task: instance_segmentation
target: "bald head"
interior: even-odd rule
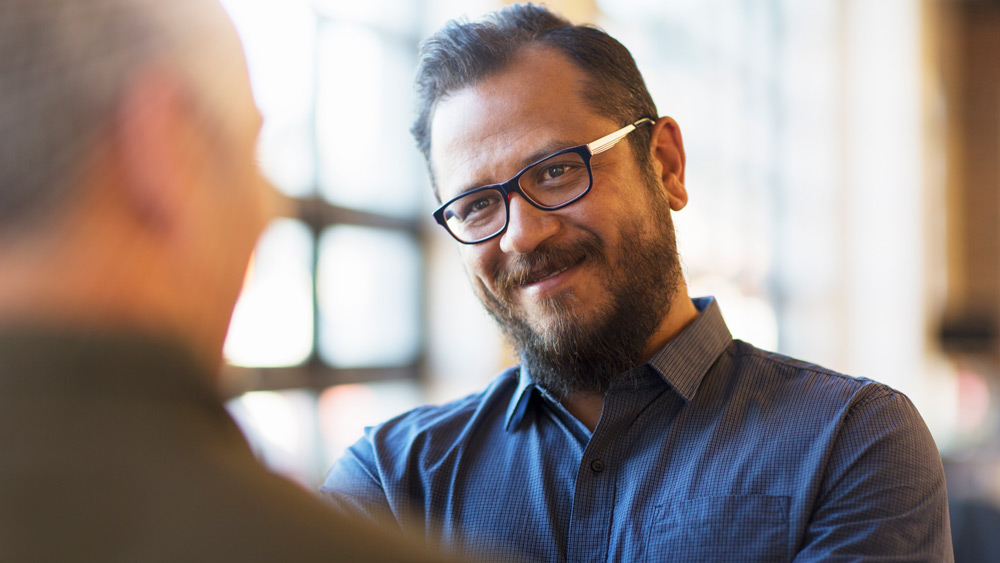
[[[101,137],[130,83],[149,65],[168,60],[197,74],[203,74],[192,54],[234,34],[222,8],[213,0],[0,0],[0,157],[0,232],[26,228],[67,205],[89,152]]]
[[[189,343],[205,361],[216,365],[254,243],[269,215],[265,196],[268,192],[256,166],[256,141],[262,119],[253,102],[246,63],[236,31],[216,0],[0,0],[0,271],[0,322],[84,325],[167,332]]]

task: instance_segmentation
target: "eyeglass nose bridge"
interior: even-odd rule
[[[507,222],[509,222],[510,208],[510,203],[512,198],[515,194],[519,195],[530,204],[538,209],[547,210],[544,206],[541,206],[538,202],[534,201],[530,195],[526,193],[520,185],[520,179],[527,169],[521,171],[518,175],[503,183],[496,186],[503,195],[507,213]],[[504,227],[506,230],[506,221]]]
[[[510,204],[513,194],[519,194],[532,206],[543,211],[554,211],[569,206],[582,198],[590,192],[594,185],[593,171],[591,165],[592,156],[601,151],[594,151],[590,145],[580,145],[565,149],[549,155],[527,166],[512,178],[505,182],[479,188],[458,196],[438,208],[434,213],[435,220],[450,233],[460,243],[469,245],[481,243],[502,235],[508,228],[510,221]],[[587,173],[587,187],[578,194],[570,199],[551,206],[545,205],[534,199],[529,193],[525,192],[520,182],[524,175],[538,165],[556,156],[569,153],[574,153],[579,155],[584,162]],[[504,203],[504,224],[499,230],[488,236],[475,240],[465,240],[449,227],[445,214],[448,207],[452,203],[473,193],[481,192],[488,190],[500,191]],[[605,150],[614,143],[607,143],[607,147],[602,145],[601,150]]]
[[[577,195],[566,201],[553,206],[546,206],[533,199],[530,194],[526,193],[520,183],[522,176],[545,160],[530,164],[509,180],[493,187],[503,194],[505,216],[503,225],[501,229],[486,239],[502,236],[506,233],[510,225],[511,217],[511,204],[512,196],[516,194],[520,196],[533,207],[546,212],[559,210],[570,205],[585,196],[593,188],[593,173],[591,165],[592,152],[586,145],[572,147],[548,156],[546,160],[558,155],[573,152],[579,154],[585,165],[588,176],[588,186]]]

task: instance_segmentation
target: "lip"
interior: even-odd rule
[[[556,272],[554,272],[539,280],[525,284],[521,286],[522,290],[532,295],[537,296],[557,291],[565,286],[578,271],[586,260],[582,259]]]

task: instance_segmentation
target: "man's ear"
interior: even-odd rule
[[[121,179],[119,194],[125,207],[134,213],[137,220],[147,227],[159,231],[171,231],[184,211],[191,177],[191,164],[200,157],[193,153],[201,149],[191,136],[191,107],[189,94],[180,78],[166,69],[158,68],[141,73],[125,90],[114,118],[113,129]]]
[[[672,210],[678,211],[684,208],[688,200],[688,196],[684,183],[684,176],[686,163],[682,137],[679,127],[672,118],[664,116],[659,118],[654,124],[651,149],[653,158],[660,164],[660,179],[665,189]]]

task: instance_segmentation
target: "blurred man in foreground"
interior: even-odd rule
[[[676,250],[671,215],[687,205],[684,147],[677,122],[658,113],[628,50],[601,30],[572,24],[539,7],[513,5],[479,22],[451,22],[424,44],[417,80],[421,111],[412,130],[427,159],[440,206],[434,216],[456,241],[476,293],[521,356],[522,364],[503,373],[483,392],[440,407],[423,407],[368,430],[331,471],[322,490],[342,509],[423,534],[429,541],[532,561],[948,561],[952,558],[943,470],[932,437],[908,398],[886,386],[760,350],[731,337],[715,299],[688,297]]]
[[[0,561],[396,561],[417,559],[419,553],[335,515],[324,503],[259,466],[215,389],[224,337],[254,243],[267,218],[264,183],[255,166],[255,144],[261,120],[251,96],[245,63],[235,30],[215,0],[0,0]]]

